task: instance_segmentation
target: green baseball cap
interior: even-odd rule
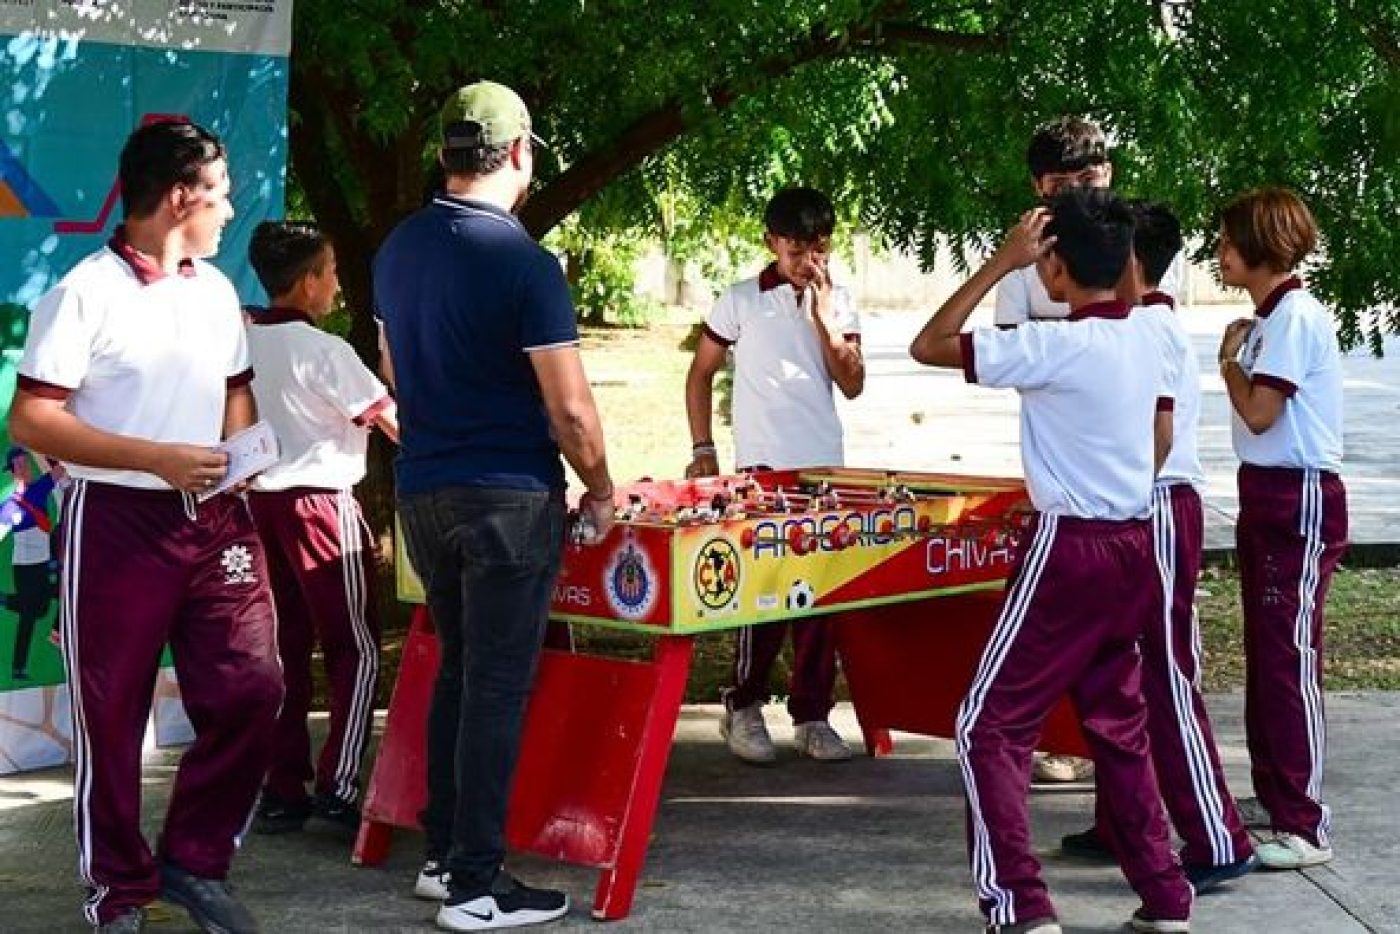
[[[473,148],[483,146],[502,146],[528,134],[536,144],[545,145],[544,141],[531,131],[531,119],[524,101],[510,88],[496,82],[480,81],[460,88],[447,99],[440,113],[444,148]]]

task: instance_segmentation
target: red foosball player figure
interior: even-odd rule
[[[707,318],[686,381],[686,407],[694,445],[687,477],[715,476],[720,472],[712,432],[712,380],[732,350],[734,363],[733,416],[736,462],[742,471],[843,465],[842,427],[834,403],[833,384],[849,399],[863,391],[865,373],[859,338],[859,320],[849,293],[833,284],[827,265],[836,212],[828,196],[807,187],[779,191],[765,208],[765,242],[775,259],[758,275],[726,289]],[[721,731],[731,751],[742,760],[760,765],[776,762],[776,752],[761,711],[770,696],[769,678],[786,634],[791,628],[794,656],[788,703],[799,753],[820,761],[842,761],[852,757],[848,746],[829,724],[836,672],[835,645],[829,621],[819,618],[796,623],[778,622],[739,629],[733,684],[725,692]],[[774,504],[786,499],[779,490]]]

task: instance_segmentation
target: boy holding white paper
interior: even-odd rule
[[[88,892],[83,914],[100,932],[126,934],[143,930],[146,905],[160,897],[185,907],[200,929],[249,934],[259,927],[225,882],[267,763],[283,685],[275,647],[276,620],[262,545],[245,504],[235,496],[195,497],[220,485],[230,466],[220,443],[257,421],[245,335],[235,289],[207,259],[217,251],[223,226],[233,217],[226,150],[218,137],[187,121],[152,123],[132,133],[121,152],[118,172],[125,219],[106,246],[84,259],[38,302],[32,314],[8,429],[16,443],[63,462],[73,482],[65,497],[60,626],[72,708],[76,766],[74,811],[80,871]],[[169,644],[196,739],[182,757],[155,853],[141,833],[141,744],[162,647]]]
[[[365,474],[369,431],[376,426],[397,441],[396,407],[387,390],[345,341],[315,326],[333,309],[339,288],[333,245],[317,228],[305,224],[264,222],[257,227],[250,244],[250,260],[272,302],[269,308],[249,314],[248,349],[257,375],[253,387],[260,411],[276,433],[281,449],[280,461],[254,478],[249,502],[265,546],[278,614],[278,642],[287,693],[275,728],[274,753],[253,828],[262,833],[297,831],[311,816],[352,831],[359,825],[359,768],[369,738],[378,665],[379,626],[373,596],[375,545],[351,489]],[[330,730],[313,769],[307,719],[312,697],[312,651],[320,642],[329,686]],[[307,796],[306,781],[314,779],[314,795]]]

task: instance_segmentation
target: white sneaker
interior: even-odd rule
[[[445,866],[438,861],[430,860],[424,864],[417,877],[413,892],[415,897],[426,900],[442,901],[448,898],[450,875]]]
[[[1037,783],[1065,784],[1092,781],[1094,774],[1093,760],[1072,756],[1062,755],[1037,754],[1034,760],[1032,776],[1033,781]]]
[[[731,752],[740,759],[753,764],[770,764],[776,761],[776,751],[762,714],[762,705],[756,703],[744,708],[725,711],[720,721],[720,730]]]
[[[569,910],[569,898],[564,892],[526,886],[502,870],[486,892],[462,893],[445,900],[435,918],[437,926],[448,931],[461,932],[492,930],[540,924],[563,917]]]
[[[852,751],[842,738],[827,721],[812,721],[795,725],[794,736],[798,752],[817,761],[828,762],[849,761],[852,757]]]
[[[1287,833],[1278,833],[1272,840],[1257,846],[1254,851],[1264,868],[1280,870],[1296,870],[1324,864],[1332,861],[1334,853],[1330,847],[1319,847],[1296,835]]]

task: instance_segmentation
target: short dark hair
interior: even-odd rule
[[[269,298],[275,298],[288,292],[309,272],[322,269],[326,249],[332,245],[330,239],[314,225],[305,223],[264,221],[256,227],[249,244],[249,260]]]
[[[441,150],[441,160],[445,173],[450,176],[482,176],[492,174],[506,164],[514,141],[503,144],[467,146],[444,146]]]
[[[1086,288],[1103,289],[1115,287],[1122,275],[1132,250],[1133,215],[1126,203],[1109,189],[1073,187],[1061,190],[1048,201],[1048,208],[1052,216],[1042,235],[1056,238],[1053,250],[1066,265],[1068,274],[1073,281]]]
[[[790,187],[778,191],[769,201],[764,212],[763,218],[766,229],[769,233],[804,243],[812,242],[832,235],[836,222],[834,205],[826,194],[816,189],[804,187]]]
[[[1221,213],[1221,232],[1250,268],[1265,266],[1274,272],[1287,272],[1296,268],[1317,245],[1318,229],[1311,212],[1294,192],[1281,188],[1266,188],[1244,193],[1228,203]]]
[[[1175,257],[1182,251],[1184,241],[1179,220],[1164,203],[1138,200],[1130,203],[1134,222],[1133,253],[1141,263],[1147,285],[1154,287],[1160,284]]]
[[[164,196],[177,185],[195,185],[204,167],[226,157],[226,148],[218,136],[196,124],[186,121],[167,121],[147,124],[134,131],[124,144],[119,161],[119,176],[124,216],[142,218],[155,212]]]
[[[1065,115],[1038,127],[1032,136],[1026,156],[1031,177],[1038,179],[1047,174],[1066,172],[1077,172],[1090,167],[1105,164],[1108,160],[1108,147],[1104,133],[1098,125],[1079,116]]]

